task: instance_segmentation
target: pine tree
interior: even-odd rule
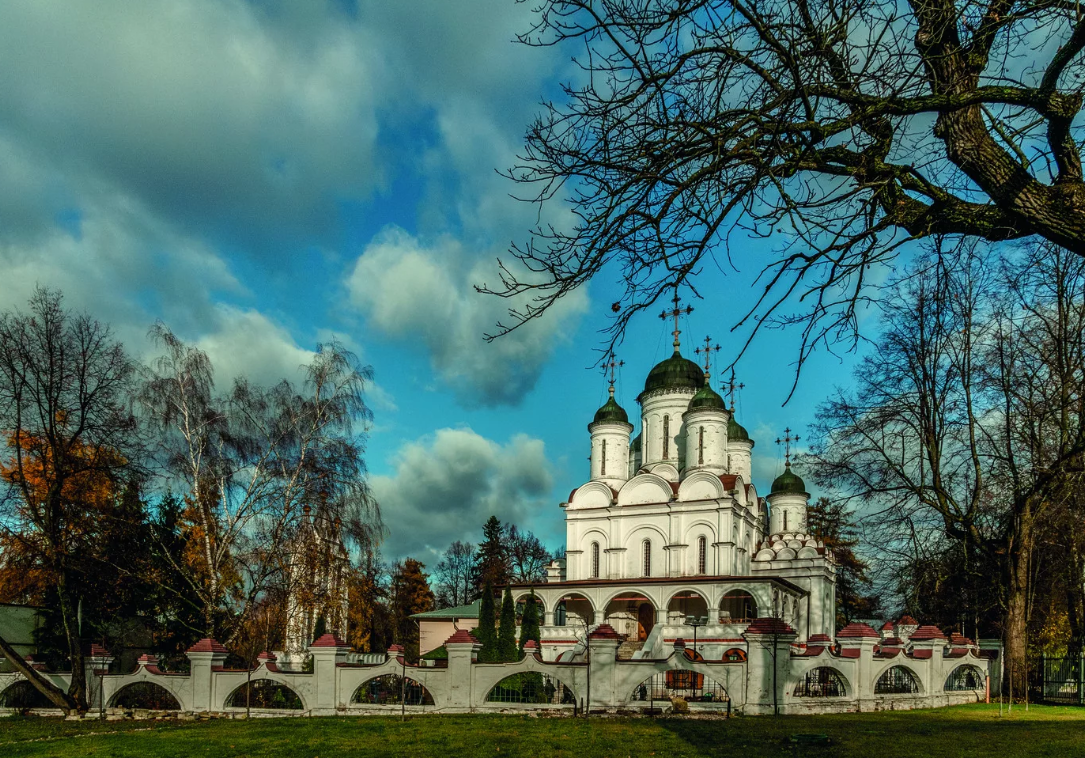
[[[410,618],[412,614],[433,610],[434,595],[429,587],[427,575],[423,572],[424,564],[412,558],[408,558],[394,567],[391,585],[391,607],[397,642],[404,646],[407,660],[413,662],[417,660],[419,653],[418,628],[414,620]]]
[[[537,601],[532,591],[525,603],[525,607],[521,623],[521,627],[519,645],[519,650],[522,657],[526,641],[533,640],[539,645],[541,636]]]
[[[483,541],[478,545],[477,581],[480,588],[488,583],[491,587],[506,585],[510,579],[510,572],[508,556],[504,536],[504,530],[501,523],[495,516],[490,516],[483,528]]]
[[[500,620],[500,625],[498,631],[498,654],[500,662],[514,662],[518,659],[515,633],[516,629],[515,608],[510,589],[506,586],[502,602]]]
[[[478,657],[480,662],[494,662],[498,660],[497,649],[497,633],[495,627],[495,607],[493,597],[493,587],[488,581],[483,588],[480,604],[478,625],[474,634],[482,646]]]

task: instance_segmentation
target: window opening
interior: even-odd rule
[[[707,543],[706,538],[703,536],[698,539],[698,573],[703,575],[707,573],[706,568],[706,553]]]
[[[665,459],[669,458],[669,416],[665,415],[663,419],[663,451],[662,458]]]
[[[825,667],[819,667],[807,672],[794,691],[795,697],[838,697],[847,695],[844,684],[840,676],[835,670]]]
[[[651,544],[650,540],[645,539],[642,544],[643,566],[643,575],[647,577],[651,575]]]
[[[590,563],[591,578],[599,578],[599,570],[600,556],[599,543],[593,542],[591,546],[591,565]]]
[[[607,440],[603,438],[602,443],[601,470],[601,475],[604,476],[606,475],[606,452]]]
[[[700,427],[699,431],[698,452],[698,464],[700,465],[704,463],[704,428]]]

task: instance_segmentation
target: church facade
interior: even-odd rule
[[[733,399],[730,407],[709,382],[708,369],[682,356],[676,328],[673,354],[651,369],[638,396],[640,431],[637,435],[625,409],[616,401],[612,376],[609,397],[588,426],[591,444],[590,479],[571,492],[563,507],[566,525],[566,559],[551,564],[546,584],[514,587],[519,600],[532,593],[543,605],[542,654],[545,660],[575,660],[582,652],[587,631],[606,623],[625,639],[618,658],[651,659],[668,655],[676,641],[698,638],[696,655],[711,659],[740,655],[742,634],[753,619],[773,617],[797,631],[800,641],[835,633],[835,566],[830,549],[806,532],[807,491],[789,464],[763,496],[752,480],[753,440],[737,419]]]

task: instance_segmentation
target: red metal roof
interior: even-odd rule
[[[749,624],[746,630],[746,634],[795,634],[795,630],[781,619],[771,618],[758,618]]]
[[[851,623],[846,626],[837,633],[837,638],[880,638],[878,632],[868,625],[863,623]]]
[[[464,629],[459,629],[445,641],[444,645],[453,644],[479,644],[479,641],[466,630]],[[533,644],[532,640],[529,644]]]
[[[908,637],[912,641],[920,641],[945,639],[945,635],[935,626],[931,625],[925,625],[920,627]]]
[[[349,647],[349,644],[342,640],[332,633],[326,633],[312,643],[311,647]]]
[[[200,653],[206,652],[221,653],[228,653],[227,648],[217,641],[211,638],[204,638],[196,643],[186,651]]]

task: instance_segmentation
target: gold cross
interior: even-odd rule
[[[712,341],[710,336],[706,336],[704,342],[706,346],[696,348],[694,352],[699,355],[704,354],[704,369],[706,381],[710,375],[710,370],[711,356],[713,352],[717,352],[722,348],[718,345],[712,346]]]
[[[785,446],[785,465],[790,466],[790,443],[799,441],[800,437],[797,435],[792,435],[790,427],[785,427],[785,434],[783,438],[778,438],[775,440],[776,444]]]
[[[674,297],[672,299],[674,306],[672,309],[663,311],[659,316],[663,320],[670,318],[674,318],[674,329],[673,331],[674,339],[673,345],[677,353],[680,344],[679,339],[680,330],[679,323],[679,319],[682,314],[688,315],[694,311],[692,306],[681,308],[678,294],[676,286]]]
[[[732,413],[735,409],[735,391],[742,389],[746,386],[742,383],[736,383],[734,370],[732,368],[730,380],[724,383],[724,385],[727,389],[730,401]]]
[[[615,376],[616,369],[625,365],[623,361],[616,361],[613,353],[610,352],[608,361],[604,363],[604,374],[609,373],[609,393],[612,398],[614,396]]]

